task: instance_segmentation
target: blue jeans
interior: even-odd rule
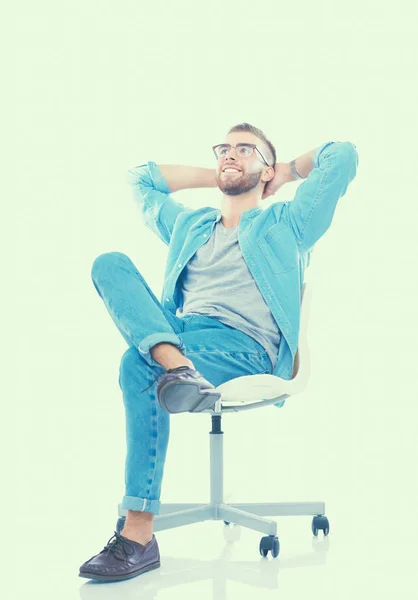
[[[122,253],[110,252],[98,256],[93,263],[91,276],[95,287],[117,327],[129,346],[121,360],[119,374],[119,384],[122,391],[126,417],[126,439],[127,453],[125,465],[125,491],[121,508],[159,514],[161,488],[170,430],[170,414],[160,407],[156,393],[157,382],[147,390],[143,391],[165,369],[151,357],[150,349],[158,343],[167,342],[176,346],[193,363],[195,368],[216,387],[227,381],[240,376],[263,373],[272,373],[272,366],[268,355],[264,349],[255,339],[211,317],[196,314],[186,315],[181,318],[164,309],[130,259]]]

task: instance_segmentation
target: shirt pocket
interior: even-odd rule
[[[269,228],[262,239],[257,241],[258,246],[268,262],[274,274],[279,275],[287,272],[297,267],[299,254],[296,241],[294,235],[284,223],[277,223]]]

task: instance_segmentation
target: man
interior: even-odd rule
[[[197,412],[213,407],[219,397],[215,388],[226,381],[245,375],[270,373],[286,379],[291,379],[298,342],[301,292],[312,247],[329,227],[339,198],[344,195],[357,170],[358,158],[356,147],[350,142],[328,142],[288,163],[276,163],[275,148],[262,131],[247,123],[232,127],[223,143],[212,147],[217,161],[216,169],[155,164],[151,161],[130,171],[134,195],[145,223],[169,248],[161,303],[128,257],[118,252],[103,254],[93,264],[92,279],[113,320],[129,346],[121,361],[119,383],[123,393],[127,428],[126,488],[121,507],[129,510],[123,530],[111,538],[103,550],[81,566],[79,576],[111,581],[131,578],[160,566],[160,555],[153,529],[153,515],[159,514],[161,486],[168,442],[170,413]],[[221,191],[221,210],[208,207],[192,209],[174,200],[169,194],[182,188],[218,187]],[[260,203],[286,183],[306,178],[291,202],[276,202],[263,210]],[[152,385],[160,378],[156,391]]]

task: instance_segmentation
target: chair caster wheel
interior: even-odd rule
[[[261,556],[266,557],[269,551],[271,551],[272,557],[275,558],[279,555],[280,547],[279,540],[277,536],[270,535],[268,536],[261,537],[259,549]]]
[[[329,522],[326,516],[322,515],[318,515],[314,517],[313,518],[311,528],[312,528],[312,532],[314,536],[318,536],[318,530],[323,530],[325,536],[329,535],[329,528],[330,530]]]
[[[123,529],[125,525],[126,519],[126,517],[119,517],[116,524],[116,531],[119,535]]]

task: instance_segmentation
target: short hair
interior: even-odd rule
[[[271,162],[274,164],[268,165],[274,167],[276,163],[276,151],[274,146],[270,140],[268,140],[264,133],[258,128],[248,123],[242,123],[232,127],[228,132],[228,134],[234,132],[241,131],[245,131],[249,132],[253,134],[262,140],[267,146],[270,152],[271,156],[267,155],[266,158],[267,162]]]

